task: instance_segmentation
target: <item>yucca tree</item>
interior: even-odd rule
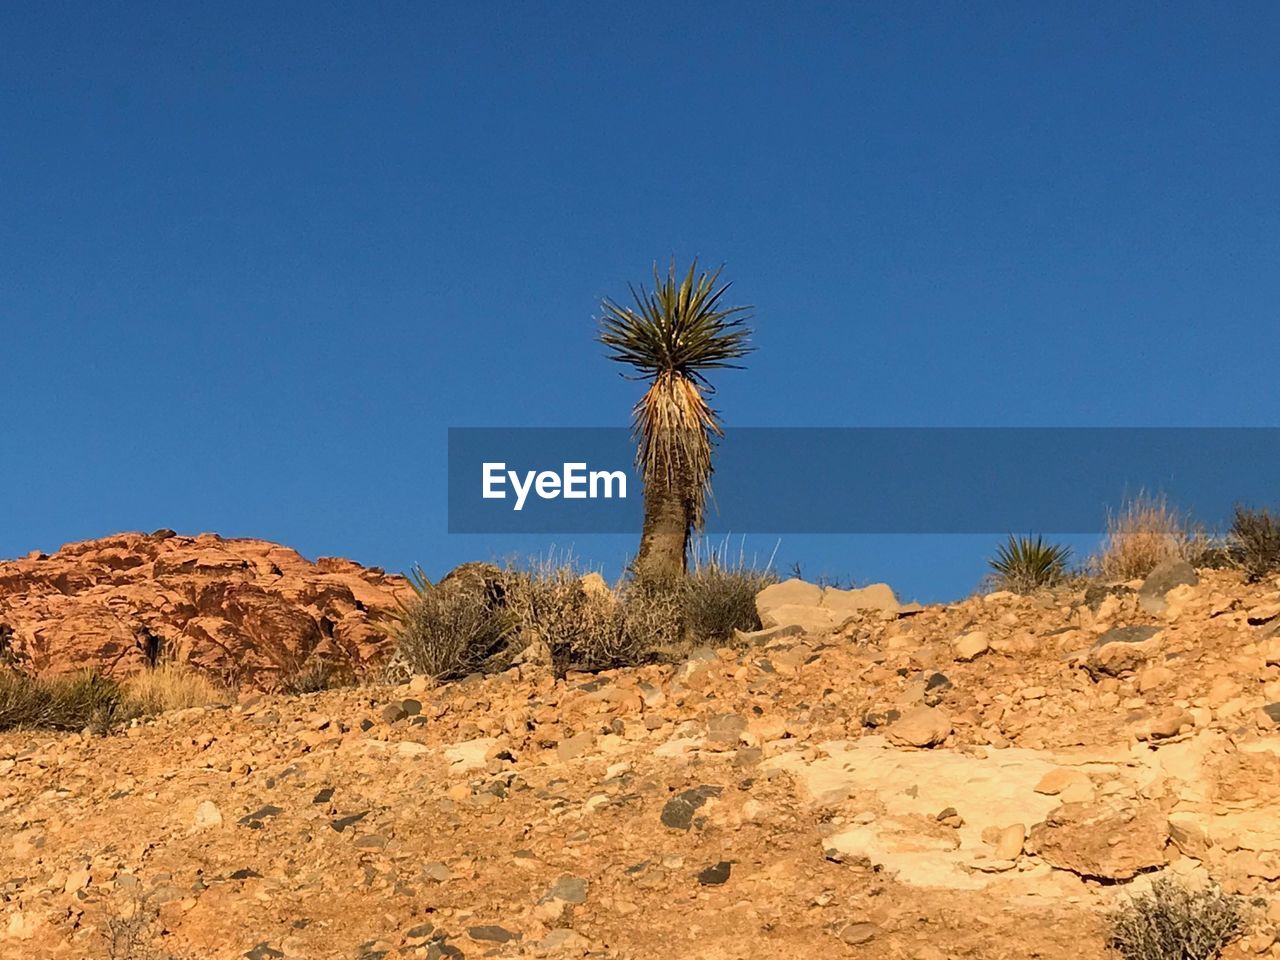
[[[713,391],[705,373],[709,370],[741,366],[735,363],[749,352],[749,306],[723,306],[722,299],[730,285],[720,282],[720,270],[698,273],[696,259],[681,277],[673,259],[664,278],[654,264],[654,290],[631,287],[631,304],[624,305],[605,298],[598,339],[607,349],[608,359],[631,366],[637,373],[628,378],[648,382],[648,389],[632,411],[638,463],[644,484],[644,523],[634,572],[639,580],[672,579],[685,573],[691,534],[702,527],[712,472],[712,435],[722,435],[718,416],[704,397]]]

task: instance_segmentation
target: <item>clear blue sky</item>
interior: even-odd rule
[[[458,561],[547,546],[445,535],[445,429],[451,425],[620,425],[638,392],[593,344],[595,305],[673,254],[726,262],[739,300],[756,304],[758,337],[749,370],[719,376],[716,402],[729,425],[1266,425],[1276,423],[1280,282],[1280,8],[1273,4],[790,4],[48,3],[0,5],[0,321],[4,334],[0,556],[127,529],[173,528],[280,539],[309,555],[338,554],[400,570],[417,561],[436,574]],[[779,561],[864,580],[885,579],[927,599],[963,593],[977,581],[991,538],[783,537]],[[577,540],[577,553],[614,571],[633,542],[615,537]]]

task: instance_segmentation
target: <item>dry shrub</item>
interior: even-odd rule
[[[324,659],[317,658],[283,673],[279,681],[279,691],[290,696],[298,696],[351,686],[357,684],[357,678],[351,669]]]
[[[510,611],[464,580],[445,582],[433,587],[424,577],[422,583],[415,585],[415,597],[404,605],[387,628],[395,642],[395,652],[388,672],[393,676],[421,674],[440,681],[458,678],[484,669],[507,653],[516,622]]]
[[[1280,517],[1266,509],[1253,510],[1237,504],[1228,539],[1228,550],[1231,557],[1252,579],[1260,579],[1280,570]]]
[[[596,577],[586,580],[570,559],[558,560],[553,555],[531,561],[527,569],[508,568],[507,600],[520,625],[523,643],[548,657],[556,672],[561,675],[570,669],[599,670],[638,662],[642,654],[627,626],[622,602],[616,594]]]
[[[507,602],[519,622],[525,645],[534,647],[547,656],[559,676],[570,670],[595,671],[650,662],[677,648],[683,633],[678,590],[627,583],[611,589],[596,573],[583,574],[570,557],[558,558],[553,555],[532,561],[526,569],[508,568],[506,580]]]
[[[1245,905],[1240,898],[1227,895],[1216,887],[1193,889],[1164,878],[1153,881],[1150,893],[1135,898],[1110,914],[1111,934],[1108,944],[1126,960],[1212,960],[1220,955],[1222,949],[1245,932],[1247,927]]]
[[[227,690],[189,664],[167,661],[131,677],[123,684],[123,692],[131,711],[145,715],[151,715],[169,711],[227,703],[231,698]]]
[[[1100,554],[1093,558],[1092,565],[1096,573],[1105,580],[1125,581],[1146,577],[1161,561],[1181,559],[1194,564],[1207,547],[1207,540],[1202,533],[1192,531],[1184,517],[1168,503],[1164,496],[1141,493],[1126,501],[1118,513],[1108,515],[1106,537]]]
[[[128,899],[123,909],[109,918],[107,924],[107,960],[171,960],[170,955],[161,951],[156,942],[162,930],[157,908],[136,890]]]
[[[735,630],[752,631],[761,627],[754,599],[761,590],[778,581],[776,573],[770,568],[757,568],[749,563],[741,549],[736,557],[729,556],[727,539],[717,547],[699,545],[693,552],[693,568],[680,586],[680,604],[682,618],[690,633],[699,640],[711,643],[722,643],[732,639]]]

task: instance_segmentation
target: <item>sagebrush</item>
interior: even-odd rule
[[[1150,892],[1134,898],[1114,911],[1109,918],[1111,929],[1109,944],[1124,960],[1214,960],[1226,946],[1247,930],[1247,916],[1245,904],[1241,898],[1225,894],[1217,887],[1192,888],[1162,877],[1153,882]]]
[[[1233,521],[1228,537],[1228,549],[1233,560],[1253,579],[1258,579],[1280,571],[1280,514],[1275,514],[1267,509],[1252,509],[1237,504],[1234,513]]]

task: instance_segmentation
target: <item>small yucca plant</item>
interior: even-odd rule
[[[1041,535],[1018,536],[1010,534],[1006,542],[998,546],[995,556],[988,561],[1000,588],[1025,593],[1061,582],[1067,575],[1071,549],[1064,545],[1046,543]]]

